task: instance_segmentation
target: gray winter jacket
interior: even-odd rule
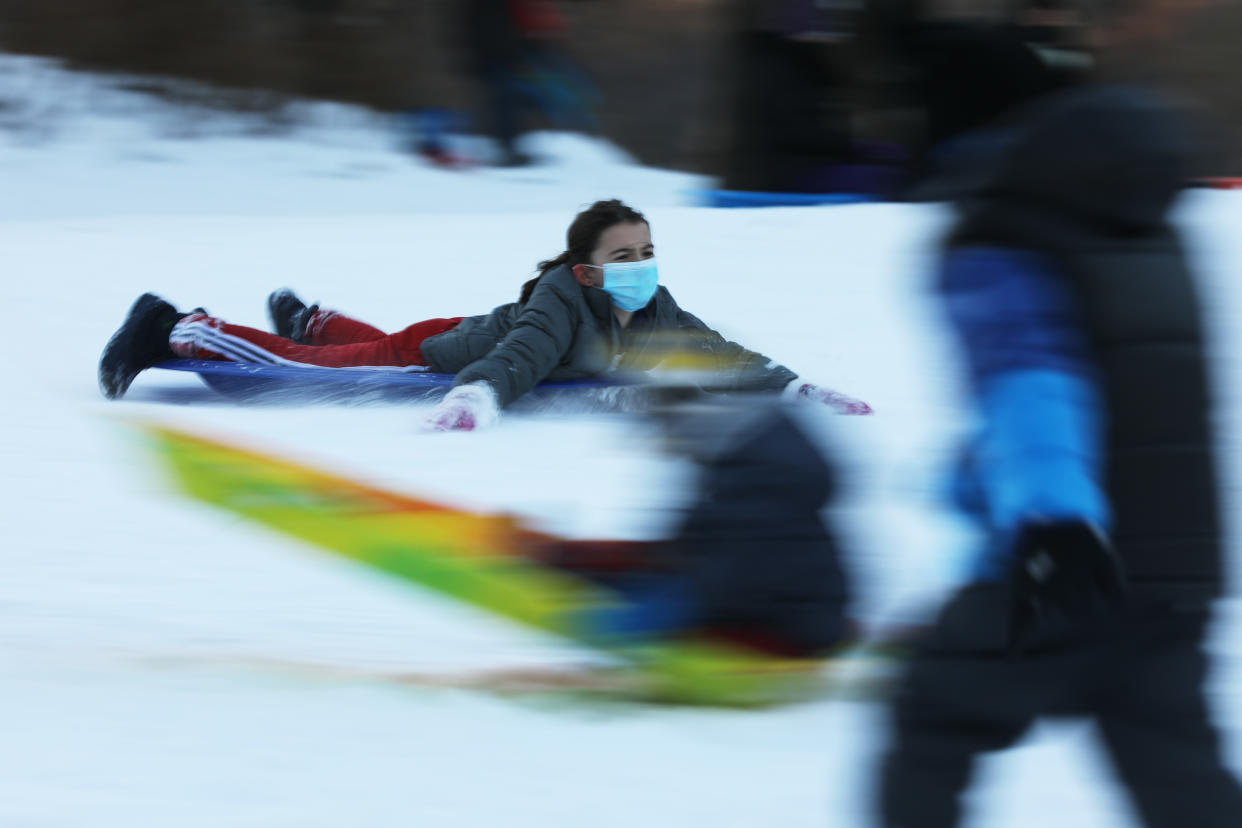
[[[541,278],[525,304],[512,303],[499,306],[489,314],[466,318],[454,329],[425,340],[420,347],[432,371],[457,374],[455,385],[486,380],[495,390],[503,408],[545,379],[565,379],[649,370],[663,363],[688,358],[697,368],[705,368],[714,376],[713,390],[780,390],[796,376],[792,371],[725,338],[679,306],[663,285],[645,308],[635,313],[629,325],[622,329],[612,310],[610,298],[602,289],[580,285],[567,265],[554,268]]]

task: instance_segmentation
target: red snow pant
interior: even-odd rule
[[[303,344],[262,330],[232,324],[200,312],[185,317],[174,326],[169,339],[171,350],[181,358],[287,365],[309,365],[327,367],[403,367],[428,365],[421,351],[421,344],[428,338],[455,328],[464,317],[430,319],[415,323],[396,333],[390,334],[339,312],[320,309],[308,321]]]

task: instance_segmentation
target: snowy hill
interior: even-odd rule
[[[807,417],[845,466],[850,490],[836,510],[862,590],[858,613],[872,621],[915,617],[953,582],[961,529],[937,508],[936,472],[962,423],[949,344],[922,292],[929,241],[944,218],[937,209],[891,205],[723,211],[690,207],[694,176],[635,167],[608,144],[560,134],[531,137],[542,165],[517,171],[441,172],[400,152],[391,126],[354,109],[308,106],[305,125],[273,137],[242,116],[181,112],[36,59],[0,57],[0,113],[43,114],[45,130],[22,118],[0,126],[0,231],[9,344],[3,367],[3,543],[0,547],[0,826],[371,826],[862,826],[884,711],[876,703],[828,701],[760,713],[537,705],[462,691],[400,688],[360,676],[367,671],[435,671],[575,663],[586,654],[357,569],[173,494],[127,422],[160,421],[264,448],[402,491],[473,507],[511,511],[570,536],[643,537],[657,532],[681,494],[685,469],[657,451],[640,426],[623,417],[549,412],[509,415],[496,430],[471,434],[418,434],[418,406],[237,407],[187,377],[142,375],[122,403],[105,403],[94,385],[97,355],[135,295],[153,289],[186,308],[201,304],[231,321],[262,326],[265,295],[282,284],[392,330],[424,317],[480,313],[513,298],[538,261],[559,252],[572,214],[595,198],[620,196],[650,216],[664,281],[681,303],[728,335],[816,380],[870,401],[875,418]],[[986,766],[972,826],[1091,828],[1134,824],[1084,731],[1059,725]],[[1187,197],[1182,212],[1211,300],[1234,515],[1240,511],[1242,300],[1233,265],[1242,259],[1242,194],[1197,193]],[[1242,769],[1242,620],[1231,598],[1215,646],[1221,657],[1215,696],[1234,766]],[[283,659],[346,668],[344,678],[264,668]]]

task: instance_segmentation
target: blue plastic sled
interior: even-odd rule
[[[212,389],[231,398],[248,401],[279,402],[337,402],[360,403],[381,401],[434,399],[446,393],[454,381],[454,374],[375,368],[328,368],[185,359],[176,359],[160,363],[154,368],[195,373]],[[621,383],[597,378],[543,382],[531,393],[537,398],[578,391],[611,387]]]
[[[710,189],[699,191],[698,198],[704,206],[720,208],[745,208],[866,203],[880,201],[877,196],[864,193],[790,193]]]

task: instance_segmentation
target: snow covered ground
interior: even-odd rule
[[[123,402],[105,403],[94,384],[98,352],[137,294],[154,289],[185,308],[200,304],[233,321],[263,326],[266,293],[282,284],[391,329],[425,317],[479,313],[513,297],[538,260],[558,253],[571,215],[597,197],[622,197],[650,216],[665,283],[683,305],[725,333],[812,378],[872,402],[875,418],[835,418],[809,411],[809,424],[844,463],[850,490],[833,514],[850,541],[850,563],[861,585],[858,613],[873,621],[908,619],[953,582],[962,530],[936,507],[936,472],[962,422],[949,346],[922,291],[928,241],[944,217],[937,209],[887,205],[724,211],[692,207],[693,176],[632,166],[613,146],[565,135],[532,136],[541,165],[516,171],[439,172],[398,151],[396,131],[382,119],[342,107],[306,107],[304,126],[274,137],[239,116],[171,109],[44,61],[0,56],[0,245],[9,350],[1,361],[0,728],[0,826],[575,826],[866,826],[872,766],[882,740],[883,708],[873,702],[825,701],[761,713],[560,705],[267,669],[263,661],[303,661],[373,671],[434,671],[564,664],[584,657],[571,648],[372,574],[172,493],[129,423],[159,421],[277,452],[405,492],[473,507],[513,511],[551,530],[578,536],[639,537],[656,533],[682,494],[683,467],[659,454],[641,426],[619,415],[512,414],[489,433],[418,434],[419,406],[240,407],[213,395],[190,376],[143,374]],[[1042,727],[1024,747],[985,763],[971,826],[1106,828],[1134,823],[1083,727]],[[1231,264],[1242,260],[1242,195],[1194,193],[1181,208],[1211,301],[1233,509],[1240,503],[1242,296]],[[1228,600],[1213,648],[1221,656],[1213,693],[1234,767],[1242,766],[1242,616]]]

